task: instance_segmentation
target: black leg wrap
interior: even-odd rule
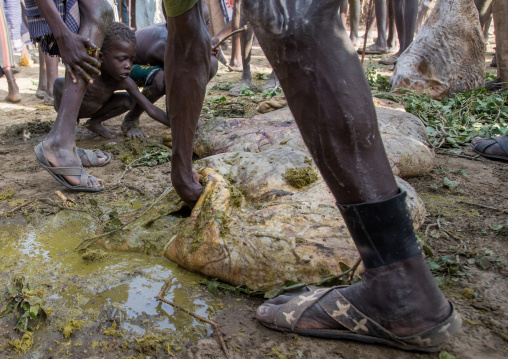
[[[414,231],[413,222],[405,202],[406,192],[401,192],[395,196],[385,201],[373,203],[365,203],[350,205],[343,205],[337,204],[339,208],[366,268],[374,268],[409,258],[421,253],[422,249],[418,243]]]

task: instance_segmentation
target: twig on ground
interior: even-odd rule
[[[86,238],[76,247],[76,251],[84,250],[91,246],[96,240],[100,238],[114,233],[123,229],[141,218],[163,198],[174,190],[174,188],[166,188],[162,194],[148,207],[144,210],[141,214],[130,221],[112,230],[92,237]]]
[[[500,212],[500,214],[507,212],[508,212],[508,209],[503,209],[489,206],[477,203],[469,202],[470,201],[456,200],[460,203],[469,204],[467,205],[476,206],[482,208],[488,209]]]
[[[163,298],[163,295],[167,288],[172,278],[168,278],[162,287],[159,293],[155,298],[159,301],[163,302],[170,305],[174,308],[178,310],[182,311],[188,314],[196,319],[209,324],[212,325],[219,337],[222,348],[227,358],[230,359],[230,357],[223,338],[220,332],[218,324],[205,318],[198,315],[170,301]]]
[[[128,171],[131,169],[134,164],[142,160],[151,156],[153,154],[146,154],[136,159],[126,166],[125,170],[123,172],[119,178],[114,184],[116,185],[120,183],[120,182]]]
[[[72,211],[85,213],[89,214],[89,212],[85,210],[78,209],[66,207],[60,205],[51,199],[47,198],[40,198],[39,201],[48,203],[49,204],[63,210],[68,210]]]
[[[6,216],[13,213],[22,208],[34,202],[36,200],[34,199],[31,200],[20,205],[6,212],[0,213],[0,217]]]

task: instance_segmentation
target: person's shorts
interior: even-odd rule
[[[132,67],[129,77],[134,80],[136,84],[140,87],[145,87],[151,85],[154,79],[158,72],[162,70],[162,67],[158,66],[154,66],[142,65],[137,64]]]
[[[197,0],[164,0],[164,4],[166,13],[167,16],[171,17],[175,17],[181,15],[191,9],[197,2]]]

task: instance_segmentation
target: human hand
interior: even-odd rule
[[[80,76],[84,81],[91,84],[93,81],[92,76],[101,74],[99,68],[101,64],[97,59],[99,49],[86,37],[68,31],[61,39],[60,41],[57,40],[62,60],[73,82],[77,83],[76,75]]]
[[[218,59],[219,59],[221,51],[221,47],[216,45],[220,43],[220,39],[216,36],[217,37],[212,38],[212,43],[211,41],[212,49],[211,54]]]

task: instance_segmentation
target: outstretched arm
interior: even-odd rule
[[[78,82],[77,81],[75,74],[79,75],[87,82],[91,83],[93,74],[100,75],[99,67],[101,63],[95,58],[87,53],[87,48],[95,52],[99,49],[87,38],[70,31],[62,20],[52,0],[34,0],[49,26],[55,38],[59,48],[61,57],[74,83]]]
[[[170,127],[170,122],[167,113],[156,106],[149,101],[139,90],[135,82],[130,77],[125,80],[125,89],[132,97],[143,110],[152,118],[166,126]]]

